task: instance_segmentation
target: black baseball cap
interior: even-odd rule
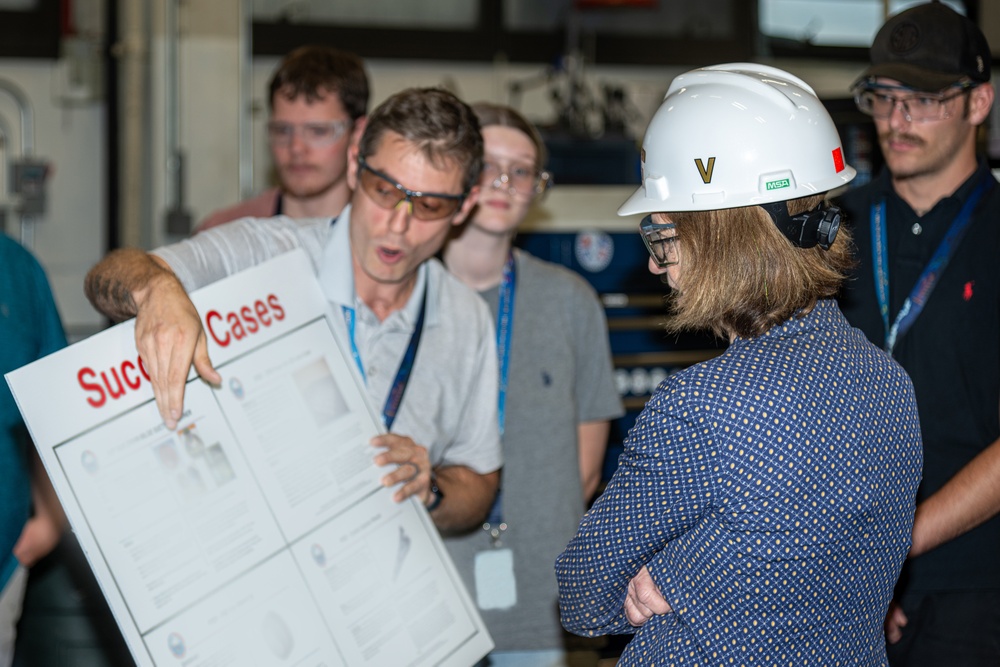
[[[990,80],[992,54],[985,36],[973,21],[936,1],[919,5],[890,17],[879,30],[870,49],[870,66],[854,85],[872,77],[883,76],[897,80],[907,87],[928,92],[936,92],[962,81],[984,83]]]

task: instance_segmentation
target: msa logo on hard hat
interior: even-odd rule
[[[707,169],[701,158],[696,158],[695,161],[702,179],[705,184],[711,183],[716,158],[711,156],[708,160]]]
[[[791,187],[791,183],[789,179],[785,178],[771,181],[765,183],[765,189],[769,191]]]

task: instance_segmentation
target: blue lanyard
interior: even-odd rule
[[[971,221],[973,212],[979,200],[989,187],[992,178],[985,176],[970,195],[954,220],[890,326],[889,321],[889,265],[886,238],[886,205],[884,200],[872,205],[871,216],[872,251],[877,297],[886,335],[884,349],[891,355],[898,339],[907,332],[921,312],[937,282],[960,243]]]
[[[354,308],[344,305],[342,309],[348,329],[349,338],[351,346],[352,356],[364,382],[367,383],[366,375],[357,345],[355,336],[356,328],[356,313]]]
[[[424,323],[424,318],[426,307],[427,291],[425,287],[418,316],[414,329],[383,408],[383,421],[387,430],[390,430],[399,410],[412,370]],[[347,325],[353,358],[361,374],[363,380],[367,382],[366,376],[360,354],[356,342],[355,334],[356,328],[356,317],[355,310],[347,306],[342,306],[343,311]]]
[[[498,406],[499,427],[501,438],[504,432],[505,420],[505,404],[508,382],[510,350],[512,334],[514,313],[514,302],[516,290],[516,274],[513,251],[511,252],[504,266],[499,290],[496,340],[498,359],[499,381]]]
[[[516,292],[516,272],[514,255],[512,250],[504,266],[499,291],[496,339],[499,371],[498,410],[500,436],[503,436],[505,424],[505,402],[508,384],[509,367],[514,313],[514,303]],[[487,521],[494,529],[502,523],[502,489],[498,491]]]

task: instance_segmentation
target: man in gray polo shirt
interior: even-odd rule
[[[461,532],[483,521],[496,492],[501,462],[497,416],[497,371],[492,319],[484,301],[448,273],[434,257],[452,226],[462,223],[476,202],[483,144],[474,113],[453,95],[437,89],[410,89],[394,95],[372,113],[359,144],[350,149],[348,179],[353,192],[350,204],[337,220],[243,219],[150,253],[128,248],[112,252],[89,272],[84,288],[94,306],[114,320],[136,317],[136,344],[151,378],[160,414],[171,429],[181,416],[185,379],[191,364],[205,380],[216,385],[222,380],[208,359],[205,333],[187,292],[300,246],[308,254],[328,299],[343,318],[333,318],[336,335],[358,364],[374,407],[382,409],[388,432],[372,442],[381,449],[375,463],[393,468],[382,480],[386,486],[401,484],[396,501],[415,495],[424,502],[441,533]],[[417,352],[408,381],[397,370],[412,346]],[[399,391],[401,381],[409,386],[397,411],[390,408],[389,397]]]

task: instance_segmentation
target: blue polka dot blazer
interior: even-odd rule
[[[723,355],[670,376],[660,385],[630,431],[615,475],[556,564],[562,621],[566,628],[581,635],[635,633],[618,665],[885,665],[883,622],[892,591],[910,543],[915,495],[921,472],[921,441],[913,388],[905,371],[845,321],[834,301],[821,301],[809,315],[792,319],[755,339],[736,339]],[[638,630],[629,625],[622,610],[628,583],[644,564],[674,612],[652,618]]]

